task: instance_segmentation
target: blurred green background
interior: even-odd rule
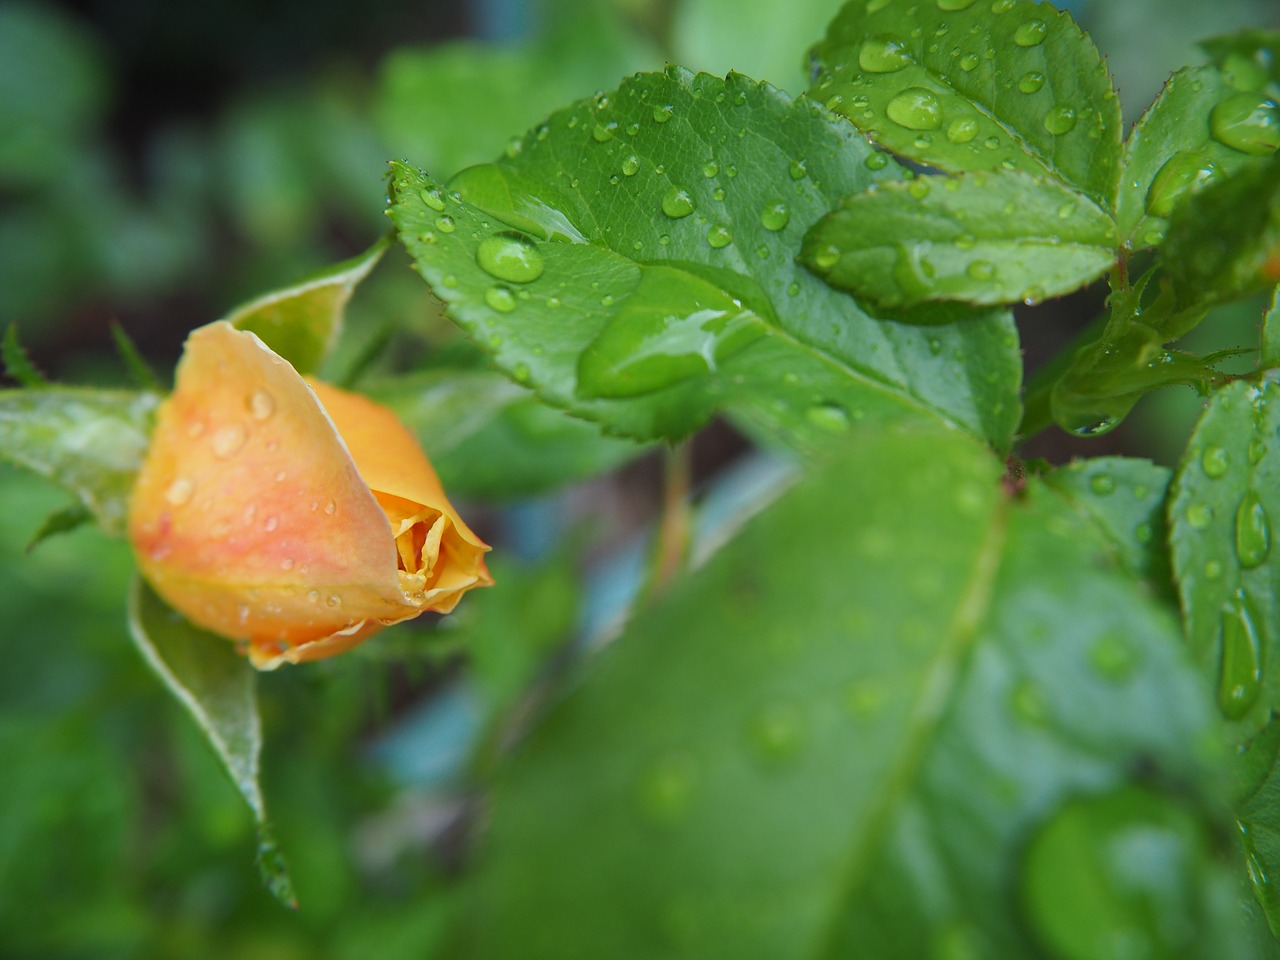
[[[14,322],[39,367],[66,383],[112,383],[122,379],[109,328],[119,321],[159,370],[170,370],[186,333],[248,298],[364,249],[384,231],[385,160],[403,156],[441,176],[499,153],[509,138],[560,105],[668,60],[719,73],[734,68],[801,92],[804,53],[838,5],[805,0],[781,18],[769,0],[545,0],[306,2],[163,3],[158,0],[0,3],[0,328]],[[66,504],[57,490],[0,465],[0,956],[23,957],[339,958],[432,956],[461,849],[457,838],[474,810],[464,788],[467,747],[552,651],[573,636],[580,610],[580,538],[548,556],[544,517],[519,505],[486,517],[503,588],[470,599],[453,621],[399,628],[373,651],[264,678],[265,786],[303,907],[295,916],[275,905],[256,880],[252,821],[196,731],[144,667],[128,640],[122,611],[131,569],[127,548],[88,529],[24,550],[44,515]],[[1107,56],[1132,122],[1173,68],[1203,59],[1193,41],[1242,26],[1280,25],[1275,0],[1094,0],[1070,5]],[[337,366],[345,370],[369,346],[391,343],[374,366],[456,349],[454,335],[403,256],[395,252],[356,296]],[[1118,450],[1172,460],[1200,407],[1189,389],[1152,396],[1104,445],[1069,440],[1054,430],[1030,451],[1056,459]],[[1099,292],[1088,291],[1019,316],[1030,365],[1044,361],[1099,309]],[[1262,305],[1243,304],[1198,329],[1193,350],[1254,344]],[[650,491],[617,480],[583,494],[569,514],[647,508]],[[592,543],[609,542],[617,529],[601,525]],[[453,652],[473,648],[470,668]]]

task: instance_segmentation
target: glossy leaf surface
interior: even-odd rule
[[[104,531],[115,536],[123,535],[129,493],[147,447],[152,414],[160,399],[154,394],[64,387],[48,387],[0,392],[0,456],[49,479],[73,493],[94,515]]]
[[[1239,741],[1260,729],[1280,702],[1280,684],[1275,663],[1280,651],[1280,568],[1272,558],[1273,528],[1280,520],[1280,386],[1270,382],[1259,387],[1241,381],[1215,393],[1192,437],[1178,471],[1169,508],[1173,564],[1181,595],[1188,641],[1206,677],[1213,683],[1222,716],[1236,723],[1234,734]]]
[[[810,94],[844,115],[875,140],[896,153],[948,171],[1016,169],[1033,175],[1053,177],[1083,192],[1106,209],[1114,208],[1121,151],[1120,107],[1098,50],[1067,14],[1046,3],[1005,0],[978,3],[854,0],[843,7],[812,54],[820,72]]]
[[[1219,117],[1220,135],[1231,141],[1233,135],[1224,118],[1231,105],[1221,110],[1218,106],[1240,95],[1213,67],[1189,67],[1175,73],[1132,131],[1127,142],[1118,213],[1121,238],[1137,248],[1159,245],[1173,210],[1205,186],[1261,159],[1257,152],[1245,152],[1215,137],[1214,117]]]
[[[1192,751],[1209,726],[1198,679],[1184,659],[1174,620],[1126,574],[1097,563],[1107,544],[1068,504],[1034,480],[1017,502],[1002,492],[1000,461],[964,436],[932,429],[859,431],[853,458],[787,495],[657,606],[634,616],[630,630],[517,751],[498,784],[479,865],[451,957],[767,958],[977,956],[987,958],[1239,955],[1230,932],[1235,905],[1223,891],[1212,817],[1192,787],[1202,775]],[[1101,889],[1113,895],[1098,914],[1082,910]],[[1073,850],[1072,869],[1064,874],[1062,848]],[[1135,850],[1126,862],[1106,851]]]
[[[1036,302],[1074,290],[1101,275],[1115,261],[1115,224],[1110,216],[1085,197],[1056,183],[1009,171],[998,174],[977,173],[953,178],[928,176],[879,185],[877,189],[845,198],[838,209],[821,219],[805,237],[803,260],[830,283],[887,308],[907,306],[930,300],[956,300],[987,305],[1020,301]]]
[[[804,230],[841,197],[898,174],[893,164],[816,107],[734,74],[725,80],[673,70],[643,76],[556,115],[523,139],[510,160],[465,170],[444,189],[426,175],[395,164],[391,215],[425,279],[459,322],[508,374],[553,404],[600,423],[607,432],[645,439],[687,435],[716,410],[726,410],[775,435],[814,445],[858,419],[893,418],[922,410],[1004,448],[1017,421],[1017,342],[1007,313],[927,312],[902,323],[876,318],[854,300],[828,287],[793,260]]]
[[[1174,214],[1159,254],[1169,272],[1178,303],[1193,308],[1236,299],[1280,282],[1280,153],[1259,164],[1246,167],[1230,177],[1212,184],[1187,200]]]
[[[286,906],[298,906],[284,861],[274,842],[259,781],[259,757],[263,741],[256,696],[256,674],[247,659],[235,651],[232,642],[199,629],[169,608],[139,577],[135,582],[129,601],[129,630],[144,659],[200,728],[256,820],[259,834],[259,865],[267,888]]]

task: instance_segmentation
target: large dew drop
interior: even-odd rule
[[[483,239],[477,248],[476,261],[482,270],[500,280],[515,283],[529,283],[541,276],[544,269],[543,257],[529,239],[516,234],[500,234]]]
[[[896,72],[910,65],[912,61],[910,53],[901,39],[886,34],[866,39],[858,52],[858,63],[861,69],[867,72],[880,74]]]
[[[1247,570],[1260,566],[1269,556],[1271,534],[1269,516],[1256,493],[1250,492],[1242,500],[1237,510],[1235,535],[1236,539],[1236,551],[1241,566]]]
[[[1154,216],[1168,217],[1183,198],[1190,192],[1197,190],[1218,176],[1218,168],[1209,158],[1199,151],[1178,151],[1164,163],[1153,179],[1146,196],[1145,205],[1147,212]]]
[[[921,87],[909,87],[890,100],[886,107],[886,114],[890,120],[904,128],[915,131],[934,130],[941,126],[942,112],[937,96],[930,91]]]
[[[1241,591],[1223,608],[1220,621],[1221,641],[1218,698],[1219,707],[1226,718],[1234,720],[1241,719],[1257,699],[1262,685],[1264,647],[1256,616],[1248,600]]]
[[[1250,155],[1263,155],[1275,152],[1280,146],[1280,108],[1276,100],[1260,93],[1240,93],[1230,97],[1215,106],[1210,116],[1210,128],[1212,136],[1222,144]]]

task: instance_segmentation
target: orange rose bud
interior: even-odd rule
[[[482,557],[488,549],[455,513],[418,442],[391,411],[360,396],[306,380],[256,336],[219,321],[191,332],[178,368],[175,391],[161,407],[151,445],[130,499],[129,534],[144,577],[171,606],[202,628],[245,643],[253,665],[260,669],[327,657],[353,647],[384,626],[430,611],[449,612],[469,588],[493,584]]]

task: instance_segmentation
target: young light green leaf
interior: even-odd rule
[[[363,383],[361,391],[392,408],[419,437],[443,483],[452,495],[494,498],[528,496],[608,471],[643,453],[646,447],[631,441],[603,436],[596,425],[572,418],[537,401],[529,392],[494,372],[485,370],[432,370],[380,382]]]
[[[1075,290],[1104,273],[1115,260],[1115,224],[1111,217],[1083,195],[1052,181],[1006,170],[997,174],[976,173],[954,177],[921,176],[914,180],[879,184],[875,189],[845,198],[838,209],[819,220],[805,237],[802,260],[829,283],[888,309],[932,300],[956,300],[987,305],[1024,301],[1031,303]]]
[[[1096,563],[1105,546],[1087,522],[1035,480],[1018,500],[1001,492],[1001,461],[961,434],[920,427],[856,432],[853,457],[789,493],[656,606],[633,617],[630,630],[524,742],[497,783],[482,861],[463,905],[451,957],[792,960],[844,957],[972,956],[985,958],[1239,957],[1232,883],[1213,848],[1218,815],[1197,755],[1211,719],[1169,613],[1126,574]]]
[[[1185,200],[1210,183],[1232,173],[1249,164],[1261,162],[1268,151],[1258,152],[1258,136],[1265,135],[1266,109],[1256,119],[1265,125],[1246,143],[1239,124],[1232,124],[1242,94],[1227,83],[1218,69],[1202,66],[1186,68],[1175,73],[1132,131],[1126,144],[1118,213],[1121,239],[1135,248],[1156,246],[1162,241],[1169,217]],[[1271,123],[1280,123],[1279,115]]]
[[[147,448],[152,415],[160,399],[155,394],[62,387],[0,391],[0,456],[50,479],[72,493],[92,511],[105,533],[123,536],[129,495]]]
[[[1280,154],[1273,154],[1267,161],[1246,167],[1198,192],[1174,211],[1159,257],[1168,274],[1178,304],[1188,310],[1206,310],[1215,304],[1241,298],[1280,281]]]
[[[425,174],[394,164],[392,217],[421,273],[454,317],[512,378],[535,389],[544,400],[617,434],[644,439],[685,436],[718,409],[799,445],[828,446],[830,434],[861,418],[894,418],[920,409],[1006,448],[1017,416],[1018,357],[1015,335],[1006,312],[967,314],[932,306],[913,320],[957,320],[935,326],[885,321],[817,279],[793,259],[803,231],[841,197],[902,174],[887,156],[874,153],[853,131],[811,104],[734,74],[725,80],[672,68],[664,74],[638,75],[612,91],[563,110],[523,139],[512,160],[466,169],[444,189]]]
[[[1280,704],[1280,679],[1273,662],[1280,654],[1280,567],[1271,559],[1273,530],[1280,517],[1280,385],[1268,382],[1259,387],[1243,381],[1217,391],[1196,428],[1177,473],[1169,506],[1173,567],[1180,592],[1188,641],[1201,667],[1215,687],[1220,709],[1241,741],[1261,728]]]
[[[313,373],[326,356],[340,332],[347,304],[355,288],[375,266],[391,242],[388,235],[358,256],[332,266],[290,286],[261,296],[233,310],[225,319],[237,328],[256,333],[274,352],[287,359],[300,373]]]
[[[245,657],[238,654],[231,642],[195,627],[169,607],[138,577],[129,597],[129,630],[134,641],[145,660],[203,732],[255,819],[259,835],[259,863],[266,886],[281,903],[296,910],[297,904],[289,875],[274,841],[259,780],[259,758],[263,739],[256,698],[256,675]]]
[[[1165,505],[1171,474],[1169,469],[1146,460],[1118,457],[1101,457],[1074,461],[1045,475],[1043,482],[1070,503],[1105,535],[1123,569],[1146,580],[1158,592],[1172,599],[1165,515]]]
[[[4,372],[8,377],[25,387],[32,388],[47,386],[48,382],[42,373],[37,369],[19,340],[17,323],[10,323],[6,328],[0,353]]]
[[[810,95],[847,117],[870,137],[896,153],[947,171],[1016,169],[1037,176],[1051,176],[1087,194],[1105,210],[1114,210],[1121,150],[1121,118],[1118,100],[1097,49],[1068,15],[1049,4],[1010,0],[977,3],[948,0],[913,3],[853,0],[842,8],[811,55],[819,73]]]
[[[31,551],[46,539],[59,534],[70,532],[94,520],[94,514],[83,503],[76,503],[48,515],[26,546],[27,552]]]

